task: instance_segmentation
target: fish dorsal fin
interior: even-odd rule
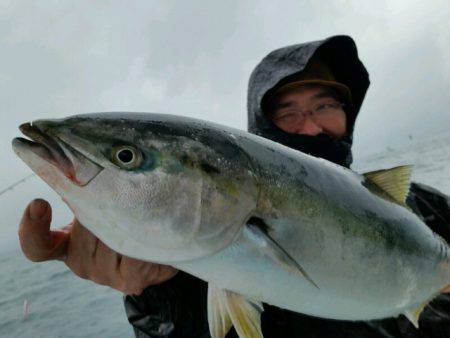
[[[261,313],[263,310],[262,303],[248,300],[241,296],[233,292],[221,289],[209,282],[208,287],[208,321],[210,332],[212,338],[224,338],[233,325],[239,337],[259,338],[263,337],[261,329]]]
[[[391,197],[398,203],[404,205],[407,196],[409,191],[411,174],[412,170],[412,165],[405,165],[392,168],[375,171],[370,172],[363,174],[365,178],[374,184],[385,192]]]

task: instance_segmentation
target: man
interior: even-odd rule
[[[351,148],[354,123],[369,85],[368,74],[358,57],[355,44],[350,37],[338,36],[324,40],[286,47],[270,53],[255,69],[250,79],[248,95],[249,131],[318,157],[324,158],[348,168],[352,161]],[[130,295],[125,297],[126,311],[138,337],[209,337],[206,313],[206,283],[196,278],[167,266],[148,263],[124,257],[112,251],[76,222],[62,230],[49,232],[50,212],[48,204],[42,201],[36,201],[26,210],[19,233],[23,251],[31,260],[62,259],[78,275],[104,285],[108,285]],[[450,337],[450,300],[448,295],[441,295],[426,308],[419,321],[419,331],[405,318],[360,322],[337,321],[311,317],[267,305],[262,315],[262,329],[266,337]],[[435,231],[450,241],[450,199],[428,187],[413,184],[407,203]],[[233,329],[226,337],[237,337]],[[40,218],[34,216],[39,210],[44,215]]]

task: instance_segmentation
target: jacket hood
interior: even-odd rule
[[[367,70],[359,59],[355,43],[351,37],[342,35],[343,36],[335,36],[322,40],[293,45],[275,50],[268,54],[256,67],[252,73],[249,81],[247,106],[248,110],[248,131],[253,133],[315,156],[324,158],[334,162],[348,167],[352,162],[351,149],[354,125],[370,82]],[[271,91],[291,81],[297,74],[303,70],[308,62],[313,56],[318,58],[330,68],[337,82],[344,84],[350,89],[352,100],[352,105],[344,109],[347,115],[347,136],[340,139],[334,139],[325,135],[314,136],[296,135],[284,132],[267,119],[262,109],[264,97],[270,96]]]

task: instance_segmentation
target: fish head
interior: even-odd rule
[[[13,149],[20,158],[62,197],[79,221],[95,235],[112,249],[124,255],[144,260],[161,263],[173,263],[204,257],[220,251],[231,243],[237,236],[255,208],[259,191],[249,158],[234,141],[232,135],[215,125],[211,126],[203,121],[163,114],[98,113],[81,115],[55,120],[39,120],[21,125],[20,130],[33,141],[18,137],[13,140]]]

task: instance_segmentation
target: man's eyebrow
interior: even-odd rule
[[[328,91],[322,91],[318,93],[311,97],[314,99],[321,98],[326,98],[328,97],[336,99],[335,95],[332,92]]]
[[[312,96],[313,99],[321,99],[325,97],[331,97],[332,99],[339,100],[336,94],[328,90],[324,90]]]
[[[273,108],[274,111],[281,109],[290,107],[290,106],[294,105],[294,102],[292,101],[288,101],[286,102],[280,103],[276,103]]]

